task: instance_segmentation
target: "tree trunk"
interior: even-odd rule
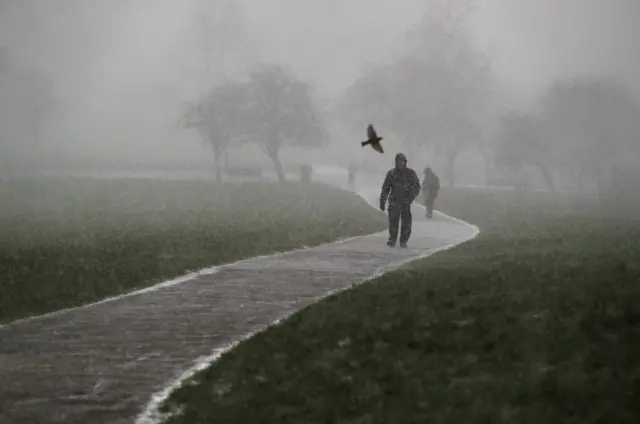
[[[269,156],[274,166],[278,179],[279,182],[285,182],[286,178],[284,172],[281,162],[280,162],[277,154],[275,155],[271,155]]]
[[[279,159],[279,153],[280,145],[277,141],[273,141],[267,144],[265,151],[272,162],[279,182],[285,182],[286,180],[285,174],[281,163]]]
[[[549,189],[552,193],[555,193],[555,186],[552,174],[551,172],[546,165],[540,164],[538,166],[544,179],[545,183]]]

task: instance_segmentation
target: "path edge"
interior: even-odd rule
[[[472,234],[469,238],[434,249],[412,258],[404,259],[380,268],[370,276],[345,287],[333,290],[316,297],[305,307],[285,314],[269,324],[257,327],[238,339],[214,350],[210,355],[201,357],[195,361],[194,365],[169,382],[163,389],[153,394],[143,410],[135,420],[135,424],[160,424],[168,418],[168,414],[162,414],[159,410],[173,392],[181,386],[183,382],[209,367],[227,353],[243,342],[286,320],[293,315],[318,302],[328,297],[381,277],[385,274],[391,272],[408,263],[427,258],[432,255],[455,247],[472,240],[478,236],[480,232],[479,227],[468,222],[442,212],[435,210],[436,213],[445,218],[456,222],[472,230]],[[378,209],[362,192],[354,192],[372,207]],[[353,237],[327,244],[333,244],[368,236]],[[425,206],[416,202],[416,205],[422,209],[426,210]],[[277,255],[273,255],[260,256],[264,258]]]
[[[117,295],[109,296],[103,299],[88,303],[61,309],[37,315],[33,315],[0,324],[0,330],[33,321],[50,318],[59,315],[70,312],[89,308],[126,298],[160,290],[190,281],[198,277],[214,275],[227,268],[242,264],[246,262],[261,259],[277,258],[277,257],[315,248],[327,244],[339,244],[355,240],[362,237],[367,237],[380,232],[366,234],[336,239],[336,240],[312,246],[303,245],[299,248],[249,257],[232,262],[222,264],[203,268],[196,271],[187,271],[183,274],[171,279],[161,281],[150,286]],[[364,196],[357,193],[359,197],[364,199],[367,204],[371,205]]]

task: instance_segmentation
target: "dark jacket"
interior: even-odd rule
[[[422,184],[422,188],[425,198],[436,198],[438,194],[440,188],[440,184],[439,179],[436,174],[430,171],[425,172],[425,177]]]
[[[381,205],[384,205],[388,199],[390,205],[404,205],[411,204],[420,192],[420,182],[418,176],[412,168],[394,168],[388,172],[383,183],[380,200]]]

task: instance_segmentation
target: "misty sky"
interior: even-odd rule
[[[630,78],[640,73],[640,3],[636,0],[477,0],[478,6],[473,24],[476,43],[490,55],[496,72],[506,82],[536,89],[558,75],[577,72],[618,72]],[[256,32],[265,43],[270,56],[296,65],[297,70],[308,74],[329,90],[340,90],[353,79],[365,64],[383,59],[408,26],[415,22],[419,16],[423,2],[419,0],[406,0],[395,2],[392,8],[387,0],[351,1],[278,0],[268,1],[245,0]]]
[[[190,1],[185,0],[0,0],[0,41],[19,60],[33,64],[49,73],[69,104],[68,121],[60,121],[58,126],[67,128],[64,136],[107,151],[117,150],[123,155],[161,144],[176,152],[186,147],[175,142],[174,117],[184,101],[193,95],[197,85],[193,68],[198,61],[192,41]],[[516,95],[530,96],[557,76],[575,73],[604,72],[618,74],[633,82],[640,71],[640,0],[477,0],[479,6],[473,21],[474,39],[489,54],[500,81]],[[380,62],[393,52],[406,29],[417,21],[424,9],[421,0],[382,0],[240,0],[245,10],[247,32],[256,42],[262,58],[290,66],[304,78],[314,81],[320,95],[326,98],[339,94],[366,66]],[[133,136],[142,141],[134,145],[130,141]]]

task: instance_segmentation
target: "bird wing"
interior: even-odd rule
[[[376,143],[372,143],[372,148],[382,154],[384,151],[380,143],[378,142]]]
[[[367,128],[367,136],[369,140],[375,140],[377,137],[376,131],[374,129],[372,125],[373,124],[369,124]]]

